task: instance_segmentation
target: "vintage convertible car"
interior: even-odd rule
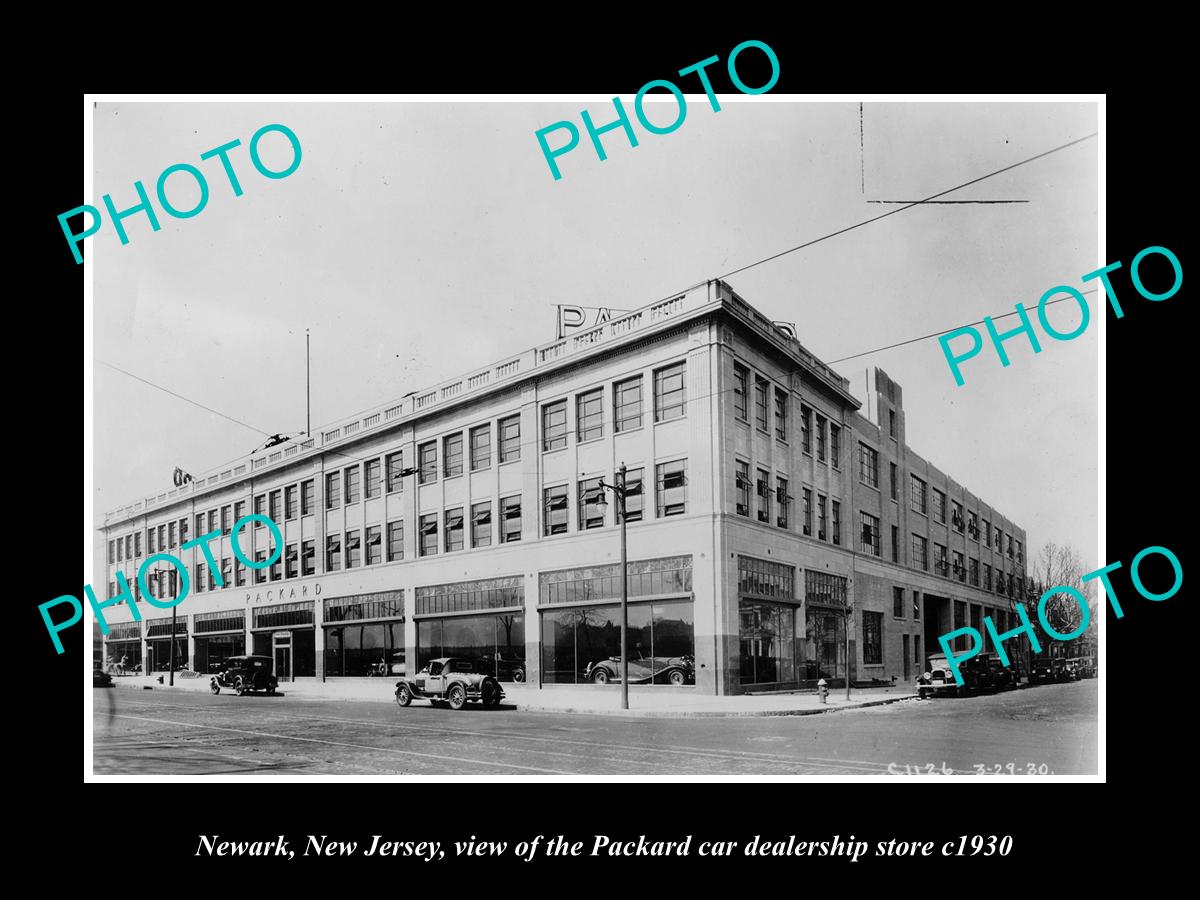
[[[505,695],[499,683],[489,668],[478,660],[459,657],[446,657],[431,660],[411,678],[403,678],[396,683],[395,700],[400,707],[408,707],[415,698],[430,700],[433,705],[447,704],[455,710],[462,709],[468,701],[479,701],[486,707],[497,707]]]
[[[231,656],[224,661],[222,670],[211,677],[210,690],[213,694],[219,694],[222,687],[232,688],[239,697],[248,692],[264,691],[268,694],[275,694],[278,682],[273,672],[273,661],[271,657],[259,655]]]
[[[682,685],[695,682],[694,656],[688,655],[673,657],[644,657],[638,653],[635,657],[632,653],[628,662],[630,684],[643,683],[668,683],[674,685]],[[612,656],[606,659],[589,663],[584,672],[584,679],[599,684],[620,680],[621,661],[619,656]]]

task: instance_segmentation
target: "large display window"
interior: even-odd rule
[[[739,605],[739,632],[741,684],[746,685],[789,684],[797,682],[795,651],[795,627],[797,607],[763,601],[740,600]]]
[[[141,671],[142,663],[142,647],[140,639],[132,640],[107,641],[105,645],[105,669],[112,674],[131,674],[136,671]]]
[[[245,634],[236,635],[220,635],[195,638],[195,671],[204,674],[215,673],[229,657],[245,654]]]
[[[620,679],[620,606],[605,604],[549,610],[541,614],[543,665],[542,678],[544,683],[606,683]],[[688,600],[629,603],[627,617],[628,670],[631,684],[685,684],[694,682],[694,623],[693,602]]]
[[[464,657],[474,659],[482,663],[501,681],[525,682],[526,678],[524,614],[516,612],[473,616],[451,616],[420,620],[417,624],[418,638],[417,642],[418,668],[438,657]]]
[[[350,676],[405,675],[404,622],[396,621],[384,623],[364,623],[340,625],[325,628],[325,673],[326,677]]]

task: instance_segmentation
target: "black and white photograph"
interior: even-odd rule
[[[82,256],[88,302],[90,592],[70,639],[91,642],[85,733],[88,780],[482,779],[1103,780],[1103,566],[1103,335],[1111,297],[1104,253],[1103,96],[804,96],[771,91],[768,52],[752,45],[708,68],[714,90],[692,70],[633,96],[92,97],[88,206],[62,220],[64,257]],[[1147,293],[1168,293],[1174,256],[1152,251],[1135,268]],[[1160,555],[1140,563],[1148,591],[1170,589],[1170,562]],[[1110,282],[1127,307],[1139,302],[1127,257]]]

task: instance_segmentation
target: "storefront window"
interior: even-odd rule
[[[108,640],[105,646],[105,669],[116,674],[128,674],[140,670],[142,663],[142,649],[140,640],[122,640],[118,641]]]
[[[341,625],[325,629],[325,673],[327,677],[380,675],[379,665],[382,661],[386,667],[385,675],[403,675],[404,657],[404,625],[402,621],[397,622]]]
[[[172,640],[168,639],[147,640],[147,644],[149,656],[149,671],[156,672],[164,672],[169,671],[171,663],[171,646]],[[175,639],[175,649],[174,664],[177,671],[188,667],[188,643],[186,637],[180,636]]]
[[[202,674],[209,674],[215,672],[225,660],[232,656],[244,655],[245,651],[245,635],[220,635],[208,637],[196,637],[195,642],[195,660],[194,667],[196,671]]]
[[[745,685],[792,683],[796,681],[795,650],[795,623],[796,607],[759,601],[740,600],[739,605],[740,623],[739,627],[741,682]]]
[[[845,677],[845,618],[841,613],[811,608],[807,609],[803,680],[811,682],[824,678],[828,680]]]
[[[526,681],[524,614],[514,612],[495,615],[471,616],[456,616],[418,621],[418,669],[433,659],[441,657],[466,657],[482,663],[501,681]]]
[[[595,674],[602,667],[605,671],[602,681],[618,681],[620,669],[620,606],[607,604],[549,611],[542,614],[543,679],[544,683],[588,683],[598,680]],[[669,683],[669,673],[674,670],[684,671],[688,682],[694,680],[694,626],[693,601],[685,600],[632,604],[628,606],[628,665],[631,684]]]

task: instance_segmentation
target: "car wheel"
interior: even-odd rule
[[[400,685],[396,691],[395,698],[397,705],[401,707],[408,707],[412,701],[412,694],[410,688],[406,685]]]
[[[668,680],[671,685],[684,685],[686,680],[684,672],[677,670],[672,670],[668,675]]]
[[[271,696],[275,695],[277,690],[276,686],[272,685],[267,688],[266,693]]]
[[[522,669],[516,669],[513,673],[513,681],[517,683],[524,683],[526,679],[526,672]]]
[[[240,676],[235,682],[234,687],[235,693],[239,696],[243,696],[246,692],[247,688]]]
[[[215,680],[210,682],[210,690],[212,694],[216,695],[220,693],[220,687]]]
[[[466,705],[466,692],[461,684],[455,684],[450,687],[447,696],[447,701],[452,709],[456,710],[460,710]]]
[[[595,684],[607,684],[610,680],[608,671],[603,668],[599,668],[592,674],[592,679]]]

